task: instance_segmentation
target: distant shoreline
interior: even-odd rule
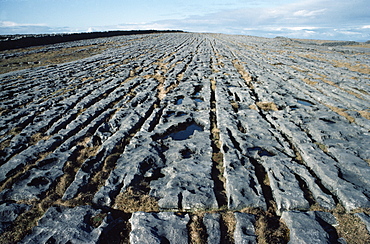
[[[36,34],[4,35],[0,35],[0,51],[21,48],[44,45],[60,43],[81,40],[92,39],[97,38],[117,36],[124,35],[147,34],[158,33],[164,33],[185,32],[181,30],[132,30],[130,31],[115,31],[99,32],[79,33],[75,33],[67,34],[69,33],[53,34]]]

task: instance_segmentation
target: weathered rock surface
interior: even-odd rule
[[[98,241],[103,228],[108,224],[102,220],[100,225],[94,228],[91,223],[93,218],[99,214],[101,210],[94,210],[88,206],[83,206],[70,209],[61,207],[51,207],[39,221],[37,226],[33,228],[32,233],[24,238],[20,243],[95,243]]]
[[[329,213],[321,212],[304,212],[290,211],[288,212],[283,212],[282,216],[282,220],[286,223],[290,231],[290,239],[289,243],[335,243],[338,241],[338,237],[333,226],[338,224],[334,216]]]
[[[203,219],[203,224],[205,225],[207,236],[207,243],[220,243],[221,239],[220,220],[220,214],[216,213],[206,213]]]
[[[366,226],[367,229],[370,234],[370,216],[368,214],[364,213],[357,213],[356,215],[361,219]]]
[[[3,233],[9,225],[11,225],[13,221],[15,221],[18,216],[22,213],[27,212],[25,211],[29,210],[30,206],[24,204],[8,203],[4,203],[0,205],[0,233]]]
[[[250,244],[257,243],[257,240],[255,232],[255,225],[256,219],[255,221],[255,216],[251,214],[241,213],[235,213],[236,225],[236,226],[234,234],[234,239],[235,243],[245,244],[249,243]]]
[[[369,51],[355,46],[328,46],[282,38],[269,39],[248,36],[184,33],[158,33],[149,35],[128,35],[86,40],[1,52],[1,61],[66,50],[85,53],[97,46],[104,46],[104,52],[83,59],[0,74],[0,239],[3,243],[16,242],[102,242],[107,234],[117,241],[130,237],[131,242],[196,242],[195,238],[202,236],[215,244],[226,238],[237,243],[254,243],[264,237],[257,222],[266,219],[280,225],[285,221],[291,234],[290,242],[335,242],[339,239],[331,213],[341,206],[348,212],[360,209],[365,213],[358,215],[367,226],[370,203],[370,149],[370,96]],[[96,215],[106,218],[97,225],[85,220]],[[279,236],[279,244],[290,241]],[[223,219],[225,212],[235,218]],[[314,208],[325,212],[310,212]],[[311,232],[299,232],[307,227]],[[199,223],[192,222],[195,214]],[[244,212],[260,213],[252,216]]]
[[[157,243],[171,243],[188,244],[188,232],[186,226],[189,220],[189,215],[180,216],[170,212],[154,213],[148,213],[138,212],[133,214],[130,220],[132,231],[131,229],[130,236],[130,243],[146,243],[150,244]]]

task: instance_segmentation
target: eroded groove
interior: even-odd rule
[[[221,148],[220,135],[219,136],[220,131],[217,127],[216,104],[217,104],[215,96],[216,85],[216,81],[212,79],[211,82],[211,94],[210,105],[211,109],[210,113],[211,131],[210,137],[211,141],[212,151],[213,149],[212,156],[212,178],[214,182],[214,192],[220,209],[221,208],[227,208],[227,198],[226,194],[225,185],[226,180],[223,175],[224,173],[223,158],[223,154],[220,149]]]
[[[265,169],[262,164],[258,163],[258,161],[257,160],[253,158],[249,158],[250,161],[253,165],[255,169],[255,173],[257,177],[258,181],[261,186],[262,190],[268,210],[274,213],[276,213],[276,204],[273,197],[272,192],[269,181],[268,175]]]
[[[96,164],[100,165],[94,169],[89,180],[88,184],[83,187],[79,192],[77,197],[69,201],[74,205],[79,204],[82,202],[86,202],[86,199],[90,204],[95,194],[104,184],[104,183],[108,178],[111,172],[115,167],[117,160],[124,151],[126,146],[130,143],[130,141],[142,127],[146,120],[150,117],[153,112],[156,103],[154,103],[147,112],[144,117],[141,118],[132,129],[128,131],[128,136],[122,139],[119,144],[115,145],[114,149],[109,156],[105,158],[100,158],[105,154],[101,154],[101,156],[97,155],[98,157],[89,162],[92,165]],[[103,161],[103,163],[98,163],[99,161]]]
[[[195,214],[190,214],[190,220],[187,226],[188,230],[189,238],[189,244],[206,244],[208,235],[207,236],[206,228],[202,220],[204,216],[204,214],[198,213],[193,213]]]
[[[113,224],[109,227],[111,228],[106,228],[102,233],[99,239],[99,243],[106,244],[114,244],[129,243],[129,235],[131,231],[131,226],[129,222],[129,218],[130,219],[132,214],[121,211],[114,209],[104,209],[105,213],[109,213],[110,215],[109,216],[113,218]]]
[[[234,239],[234,235],[236,223],[235,217],[233,212],[229,211],[230,212],[225,212],[221,213],[220,223],[221,239],[220,243],[223,244],[231,244],[235,243]]]
[[[32,204],[32,208],[28,211],[18,217],[7,230],[7,231],[1,234],[2,243],[14,243],[19,241],[23,239],[26,235],[31,233],[32,228],[37,225],[37,222],[48,209],[56,203],[57,205],[63,194],[72,180],[78,166],[70,162],[67,162],[64,168],[64,175],[59,178],[50,187],[41,197],[39,201],[35,200],[27,201],[28,204]],[[81,165],[84,159],[87,155],[81,150],[79,154],[75,156],[77,161]]]
[[[301,190],[303,191],[305,199],[307,200],[310,205],[311,206],[312,206],[318,203],[316,201],[314,198],[312,193],[309,189],[306,183],[298,174],[294,174],[295,177],[298,182],[299,185]]]
[[[285,224],[280,220],[280,217],[276,216],[276,214],[269,211],[261,214],[262,215],[257,215],[256,228],[257,239],[259,244],[284,244],[288,243],[290,239],[289,236],[289,230]]]
[[[288,140],[288,136],[286,135],[282,132],[279,133],[282,135],[286,142],[288,142],[291,148],[294,152],[296,156],[296,157],[292,159],[295,162],[305,167],[310,174],[310,175],[314,177],[315,181],[315,182],[322,192],[332,197],[336,205],[337,204],[339,203],[339,198],[328,189],[324,185],[321,180],[311,168],[307,166],[302,157],[300,153],[290,140]],[[308,190],[309,191],[310,190],[306,188],[306,190]]]

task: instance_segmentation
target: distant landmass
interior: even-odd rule
[[[36,34],[4,35],[0,35],[0,51],[21,48],[43,45],[53,44],[66,42],[73,41],[91,39],[96,38],[117,36],[124,35],[144,34],[159,33],[174,33],[185,32],[181,30],[131,30],[129,31],[117,31],[95,32],[77,33],[43,34]]]

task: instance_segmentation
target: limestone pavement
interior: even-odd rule
[[[36,49],[19,51],[19,56],[28,52],[42,52],[56,45],[61,48],[116,42],[102,53],[75,61],[9,72],[0,75],[0,238],[1,242],[40,243],[252,243],[346,243],[346,237],[340,230],[340,213],[348,214],[369,230],[370,186],[370,91],[369,54],[366,50],[343,46],[328,46],[283,38],[268,39],[259,37],[185,33],[121,36],[51,45]],[[2,53],[3,59],[17,54]]]

